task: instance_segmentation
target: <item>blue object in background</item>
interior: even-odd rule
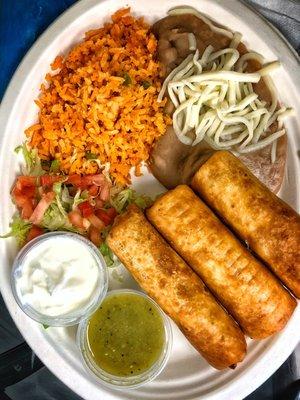
[[[14,324],[0,296],[0,400],[6,399],[19,400],[81,400],[78,396],[69,389],[43,366],[35,357],[28,346],[23,343],[23,339]],[[0,100],[15,70],[22,59],[31,46],[39,36],[59,15],[78,0],[0,0]],[[255,7],[283,33],[298,52],[300,48],[300,0],[246,0],[247,3]],[[296,354],[299,354],[300,347],[298,345],[298,351],[293,354],[271,378],[252,394],[246,400],[300,400],[300,389],[299,372],[297,366]]]
[[[7,85],[18,65],[28,50],[44,30],[64,11],[77,1],[75,0],[0,0],[0,94],[1,100]]]

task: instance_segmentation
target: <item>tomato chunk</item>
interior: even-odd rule
[[[87,201],[86,201],[79,204],[78,207],[83,217],[86,218],[93,214],[93,208],[89,202]]]
[[[33,212],[36,202],[35,195],[36,197],[36,178],[31,176],[22,176],[18,177],[14,186],[12,190],[12,196],[13,200],[20,211],[23,219],[29,219]]]
[[[70,222],[73,226],[77,228],[83,229],[85,228],[84,224],[84,220],[82,216],[78,210],[75,210],[68,213],[68,218]]]
[[[69,176],[68,177],[66,181],[66,183],[68,183],[79,188],[81,188],[81,182],[82,184],[81,180],[82,180],[80,175],[76,174],[73,174]]]
[[[101,234],[99,230],[93,226],[92,225],[89,229],[89,237],[92,242],[98,247],[103,241]]]
[[[17,194],[22,195],[28,197],[33,197],[35,196],[36,186],[36,179],[35,177],[27,176],[21,176],[19,177],[18,177],[12,191],[13,194]]]
[[[99,187],[95,185],[93,185],[89,188],[88,192],[89,190],[89,195],[93,197],[99,196],[98,195],[99,191]]]
[[[107,213],[111,218],[113,221],[115,218],[118,214],[115,208],[114,207],[110,207],[112,208],[108,208],[106,211]]]
[[[20,176],[17,178],[16,185],[19,189],[23,189],[21,188],[26,187],[36,186],[36,177],[32,176]]]
[[[49,192],[45,194],[43,194],[41,199],[35,208],[32,214],[29,219],[33,224],[38,225],[42,222],[43,217],[46,211],[54,199],[55,197],[55,193],[53,192]]]
[[[30,201],[28,201],[22,205],[21,210],[21,215],[22,219],[27,220],[29,220],[32,214],[33,214],[34,208]]]
[[[47,175],[42,175],[40,178],[41,185],[44,186],[52,186],[54,183],[59,182],[64,180],[64,178],[63,176]]]
[[[102,186],[105,182],[106,184],[106,180],[103,174],[97,174],[93,175],[87,175],[82,177],[82,185],[89,186],[95,185],[98,186]]]
[[[95,208],[97,209],[105,207],[104,206],[104,201],[102,200],[98,197],[94,199],[95,204]]]
[[[94,214],[93,214],[89,216],[88,219],[93,226],[98,229],[102,231],[105,227],[105,226],[104,222],[100,219]]]
[[[95,213],[97,217],[101,219],[106,226],[110,225],[113,219],[112,218],[106,211],[102,209],[97,209],[99,210],[95,210]]]
[[[26,241],[27,243],[37,237],[43,234],[44,232],[45,231],[41,228],[37,226],[33,225],[30,229],[27,235]]]

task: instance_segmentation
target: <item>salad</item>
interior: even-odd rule
[[[24,144],[14,149],[17,153],[22,152],[25,162],[25,167],[22,175],[18,176],[12,188],[11,196],[17,210],[10,224],[10,231],[1,238],[15,237],[20,247],[44,233],[51,231],[72,231],[87,237],[99,248],[108,266],[118,266],[118,261],[106,243],[106,237],[113,223],[116,216],[124,211],[128,205],[134,203],[139,207],[143,209],[153,202],[148,197],[139,195],[131,188],[124,189],[113,186],[107,169],[103,167],[100,173],[88,175],[81,175],[77,174],[65,175],[59,173],[58,161],[44,162],[39,158],[35,149],[31,150]]]

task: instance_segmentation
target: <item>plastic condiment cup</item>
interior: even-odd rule
[[[122,377],[110,374],[104,370],[94,361],[88,344],[87,335],[87,330],[89,322],[89,318],[80,322],[78,327],[77,336],[77,343],[80,350],[83,363],[88,372],[99,382],[108,387],[121,390],[137,388],[150,382],[156,378],[163,370],[169,358],[172,346],[172,330],[169,318],[161,309],[155,301],[145,294],[136,290],[126,289],[115,290],[109,291],[106,297],[122,294],[134,294],[146,298],[160,314],[164,327],[164,343],[159,357],[153,365],[147,370],[140,374],[126,377]]]
[[[106,264],[100,252],[94,244],[87,239],[80,235],[72,232],[57,231],[44,234],[32,240],[21,249],[14,261],[11,274],[11,285],[13,294],[16,301],[20,308],[32,319],[44,325],[51,326],[70,326],[78,324],[82,320],[86,318],[94,312],[107,293],[108,285],[108,273]],[[89,251],[95,262],[98,268],[98,281],[93,292],[88,301],[79,308],[68,313],[56,316],[51,316],[41,313],[26,302],[17,286],[18,277],[21,275],[21,271],[25,258],[30,257],[30,253],[33,252],[36,247],[48,240],[55,238],[59,241],[59,238],[67,238],[73,240],[77,243],[82,245]]]

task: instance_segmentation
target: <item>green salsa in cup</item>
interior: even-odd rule
[[[88,344],[95,362],[104,370],[109,373],[118,376],[124,376],[137,375],[149,369],[159,357],[162,351],[164,343],[164,322],[159,312],[148,299],[139,295],[131,293],[121,293],[107,297],[91,318],[88,324],[87,331]]]
[[[84,323],[79,326],[79,343],[85,363],[94,374],[110,385],[124,387],[136,387],[153,379],[163,368],[169,355],[171,339],[171,332],[169,320],[154,301],[142,293],[131,290],[118,290],[110,292],[90,318]]]

